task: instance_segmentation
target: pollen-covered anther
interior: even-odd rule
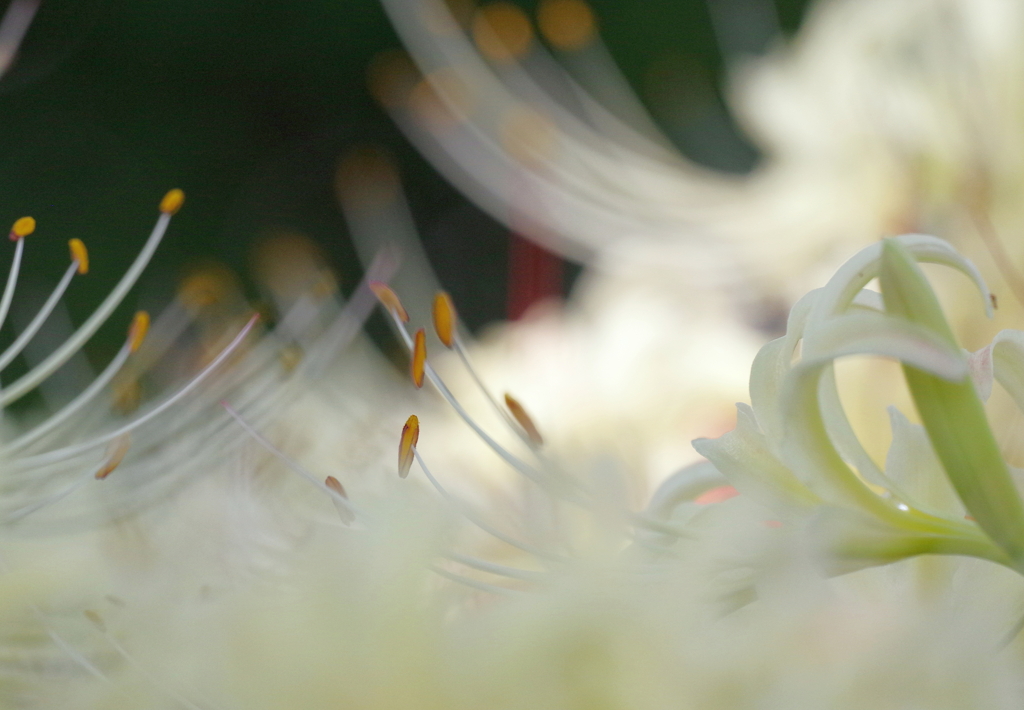
[[[107,448],[106,458],[101,466],[94,475],[97,480],[103,480],[120,465],[130,448],[131,444],[131,438],[129,433],[125,433],[111,441]]]
[[[536,426],[521,404],[513,397],[507,393],[504,396],[506,407],[532,443],[538,446],[544,444],[543,439]]]
[[[9,234],[10,241],[16,241],[33,233],[36,227],[36,222],[33,217],[28,216],[17,219],[14,223]]]
[[[184,202],[185,196],[183,191],[179,189],[171,189],[162,199],[159,208],[162,213],[169,215],[175,215],[180,209]]]
[[[400,320],[404,323],[409,322],[409,315],[402,305],[396,293],[385,283],[378,281],[370,281],[368,285],[383,306]]]
[[[414,459],[414,449],[418,441],[419,431],[419,424],[417,415],[411,415],[408,419],[403,428],[400,441],[398,462],[399,466],[399,475],[402,479],[407,477]]]
[[[77,270],[79,274],[83,275],[88,273],[89,267],[89,257],[87,249],[83,241],[77,238],[72,238],[68,243],[71,259],[78,264]]]
[[[449,294],[443,291],[439,291],[434,298],[432,313],[434,326],[438,337],[445,346],[451,349],[454,345],[455,327],[457,318],[453,302]]]
[[[150,317],[147,311],[137,311],[128,332],[128,338],[131,352],[136,352],[143,342],[148,332],[150,324]]]
[[[418,388],[422,387],[424,379],[426,360],[426,355],[425,332],[423,328],[419,328],[415,334],[410,366],[410,370],[414,385]]]

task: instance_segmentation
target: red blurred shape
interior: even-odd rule
[[[546,298],[563,296],[563,262],[561,258],[531,241],[513,233],[509,240],[509,262],[507,296],[507,316],[509,320],[517,320],[535,303]]]

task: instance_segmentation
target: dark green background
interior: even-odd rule
[[[18,63],[0,83],[0,223],[31,213],[40,223],[27,248],[27,277],[55,279],[67,264],[65,241],[75,235],[89,244],[93,273],[72,286],[68,301],[76,323],[85,317],[127,266],[150,229],[160,197],[171,187],[182,187],[189,197],[138,291],[89,348],[90,356],[101,363],[120,342],[131,309],[169,296],[180,273],[192,260],[213,256],[245,274],[248,245],[265,230],[285,226],[310,234],[325,246],[348,287],[359,271],[331,192],[331,178],[338,155],[357,142],[384,143],[398,155],[412,208],[433,261],[471,326],[501,317],[504,309],[506,231],[475,210],[419,159],[371,98],[365,86],[365,66],[376,53],[399,44],[376,0],[177,0],[173,3],[132,0],[45,1],[25,40]],[[717,93],[724,67],[704,0],[593,0],[603,38],[631,83],[649,99],[651,68],[664,61],[686,70],[660,91],[672,94],[664,128],[686,153],[706,163],[734,171],[748,168],[757,157],[730,129]],[[795,31],[805,0],[778,0],[776,6],[785,31]],[[10,246],[0,246],[0,269],[9,264]]]

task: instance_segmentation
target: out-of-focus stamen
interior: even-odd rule
[[[250,424],[227,402],[221,401],[221,405],[225,410],[246,432],[253,439],[286,465],[291,470],[315,486],[329,494],[336,503],[345,507],[354,519],[357,515],[366,520],[367,515],[355,507],[344,494],[337,491],[326,481],[322,482],[321,479],[275,446]]]
[[[434,476],[417,450],[413,449],[414,456],[421,469],[431,484],[445,500],[471,523],[486,533],[511,546],[540,558],[556,561],[563,561],[564,558],[518,540],[509,536],[493,527],[483,518],[477,515],[467,503],[448,491]]]
[[[129,432],[108,443],[107,454],[105,460],[101,466],[94,475],[95,479],[100,480],[104,479],[119,466],[130,449],[131,443],[131,437]]]
[[[138,311],[135,315],[129,330],[128,343],[131,353],[136,352],[142,344],[148,332],[150,324],[150,317],[147,311]]]
[[[82,392],[55,414],[49,417],[40,425],[0,448],[0,454],[7,454],[22,449],[54,430],[98,394],[116,375],[134,350],[134,345],[141,342],[141,338],[135,335],[135,324],[140,314],[137,314],[127,340],[118,353],[99,376]]]
[[[419,423],[417,415],[410,415],[403,428],[400,440],[398,463],[398,469],[400,478],[406,478],[408,474],[414,459],[415,447],[418,441],[419,431]]]
[[[513,417],[533,444],[539,446],[543,444],[543,439],[534,423],[521,404],[513,397],[509,393],[505,393],[504,398],[506,406]]]
[[[325,480],[325,485],[339,496],[347,501],[348,497],[344,488],[338,479],[333,476],[328,475]],[[354,521],[355,517],[350,509],[340,502],[332,498],[339,516],[344,524],[349,525]]]
[[[258,315],[254,315],[225,348],[204,368],[180,389],[163,402],[139,417],[116,429],[87,441],[29,457],[24,457],[8,465],[10,469],[23,470],[64,460],[109,442],[143,425],[176,404],[195,389],[234,353],[254,327],[258,320]]]
[[[397,295],[387,284],[379,281],[370,281],[368,285],[381,303],[391,314],[403,323],[408,323],[410,319],[408,314]]]
[[[203,706],[198,705],[167,686],[144,667],[124,648],[108,630],[101,616],[93,610],[86,609],[83,613],[105,639],[125,661],[133,667],[155,688],[189,710],[205,710]]]

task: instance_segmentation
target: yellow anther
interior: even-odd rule
[[[128,333],[128,339],[131,352],[136,352],[146,337],[150,324],[150,317],[147,311],[137,311],[134,317]]]
[[[179,189],[171,189],[162,199],[159,208],[161,212],[170,215],[174,215],[182,206],[184,202],[185,196],[183,191]]]
[[[520,8],[509,2],[500,1],[489,4],[479,9],[474,18],[472,26],[473,40],[481,54],[493,61],[507,63],[522,57],[527,53],[532,42],[533,32],[529,19]]]
[[[36,222],[33,217],[28,216],[17,219],[13,225],[9,234],[10,241],[15,241],[31,234],[35,231],[36,226]]]
[[[107,457],[100,469],[95,474],[96,480],[103,480],[120,465],[128,451],[131,444],[130,434],[125,433],[111,441],[107,449]]]
[[[433,321],[438,337],[446,347],[452,348],[454,343],[456,316],[455,309],[450,294],[440,290],[435,296],[433,304]]]
[[[582,0],[543,0],[538,9],[537,19],[540,30],[545,39],[555,48],[564,51],[577,51],[583,48],[593,40],[596,33],[596,21],[591,8]]]
[[[77,270],[79,274],[87,274],[89,269],[89,259],[88,252],[83,241],[77,238],[72,238],[68,243],[72,261],[77,262],[78,266]]]
[[[531,442],[539,446],[543,444],[543,439],[534,423],[521,404],[513,397],[507,393],[504,396],[506,406],[516,421],[522,428]]]
[[[402,305],[396,293],[388,286],[384,283],[379,281],[370,281],[369,286],[380,302],[386,309],[396,316],[403,322],[409,322],[409,315]]]
[[[419,431],[419,424],[417,415],[411,415],[408,419],[403,428],[400,441],[399,452],[399,476],[403,478],[407,477],[414,459],[414,449],[418,441]]]
[[[422,387],[424,378],[426,358],[425,332],[422,327],[416,331],[414,338],[414,343],[410,367],[412,377],[414,385],[418,388]]]

